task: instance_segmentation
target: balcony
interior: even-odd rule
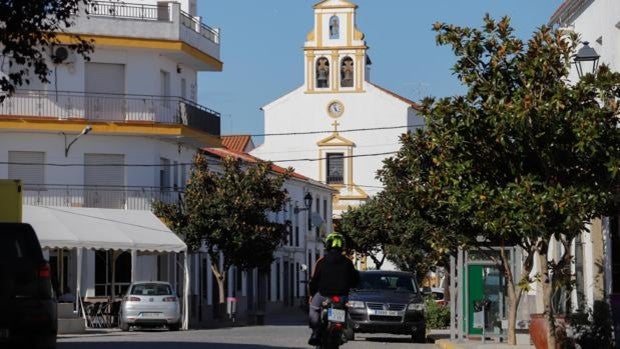
[[[184,57],[189,61],[184,63],[190,64],[200,70],[221,70],[220,53],[220,29],[211,27],[203,23],[200,17],[193,16],[182,10],[179,3],[170,3],[163,5],[157,5],[135,4],[119,2],[93,1],[85,8],[83,13],[78,17],[74,26],[68,28],[67,32],[85,35],[91,35],[171,41],[184,43],[192,47],[216,60],[219,64],[207,64],[198,62],[190,57]],[[180,59],[172,54],[174,58]]]
[[[148,122],[152,123],[184,125],[216,136],[220,136],[220,114],[208,108],[179,97],[166,97],[139,95],[96,94],[77,92],[30,91],[20,90],[0,104],[0,117],[7,116],[11,117],[68,120],[86,120],[96,122]]]
[[[142,210],[151,211],[153,202],[158,201],[169,203],[177,202],[182,195],[182,191],[176,188],[140,187],[83,186],[69,185],[34,185],[24,185],[23,192],[23,204],[34,206],[69,207],[102,208],[111,209]]]

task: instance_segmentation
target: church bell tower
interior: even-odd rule
[[[356,29],[356,15],[357,5],[345,0],[324,0],[314,6],[315,18],[315,27],[307,36],[307,40],[304,46],[305,58],[305,93],[347,93],[364,92],[364,83],[366,76],[367,53],[368,48],[364,40],[364,34]]]

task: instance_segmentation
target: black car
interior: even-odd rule
[[[6,223],[0,223],[0,348],[39,348],[51,349],[56,348],[57,326],[57,303],[52,288],[50,277],[50,266],[44,258],[38,239],[32,227],[28,224]]]
[[[413,274],[404,272],[390,271],[362,271],[360,275],[360,284],[351,292],[348,305],[349,323],[348,335],[349,339],[354,339],[354,333],[383,333],[411,335],[413,342],[424,342],[426,338],[425,309],[424,300]]]

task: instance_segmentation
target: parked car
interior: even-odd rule
[[[119,318],[120,319],[119,326],[123,331],[128,331],[131,326],[150,327],[155,327],[166,326],[173,331],[178,331],[181,326],[181,318],[179,300],[177,296],[173,293],[173,289],[169,283],[165,282],[138,282],[132,283],[122,301]]]
[[[413,342],[426,342],[426,324],[424,300],[412,273],[391,271],[362,271],[360,275],[360,284],[351,292],[348,303],[349,325],[347,335],[350,340],[354,339],[356,333],[384,333],[410,335]]]
[[[431,293],[436,303],[440,305],[447,305],[448,303],[445,298],[444,288],[431,288]]]
[[[11,223],[0,223],[0,348],[32,348],[51,349],[56,348],[57,328],[57,305],[50,278],[50,266],[44,258],[39,241],[34,230],[29,224]]]

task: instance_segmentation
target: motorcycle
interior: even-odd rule
[[[320,343],[315,349],[337,349],[346,342],[346,337],[344,333],[347,326],[346,322],[347,316],[346,298],[338,296],[331,296],[322,303],[320,328]]]

